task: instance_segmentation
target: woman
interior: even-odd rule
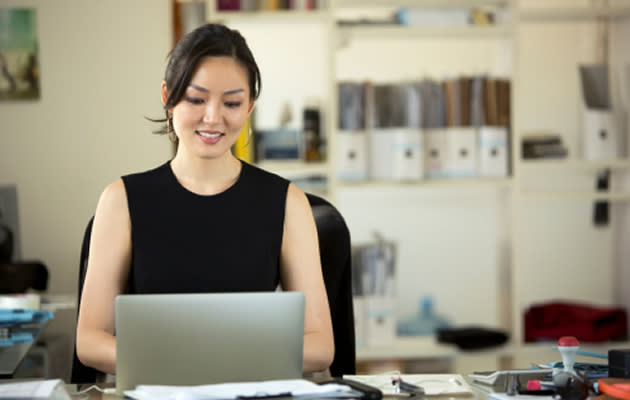
[[[166,112],[166,131],[175,135],[178,143],[176,155],[172,160],[153,170],[125,176],[106,187],[97,204],[77,329],[77,354],[82,363],[107,373],[115,373],[114,299],[120,293],[181,293],[251,291],[273,291],[279,282],[284,290],[304,292],[306,298],[303,371],[310,372],[325,370],[333,360],[334,348],[329,309],[320,266],[317,233],[310,207],[304,192],[284,179],[234,158],[231,149],[252,110],[260,89],[260,73],[246,42],[238,32],[221,25],[208,24],[186,35],[172,51],[161,90],[162,101]]]

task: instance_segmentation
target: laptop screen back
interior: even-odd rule
[[[182,385],[195,385],[226,382],[302,378],[302,367],[305,299],[303,294],[298,292],[277,292],[251,293],[122,295],[116,298],[116,345],[117,349],[116,386],[118,392],[132,389],[141,384]]]

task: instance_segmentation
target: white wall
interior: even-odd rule
[[[172,44],[170,0],[54,0],[0,0],[0,7],[35,7],[36,13],[39,47],[41,99],[33,101],[0,102],[0,183],[17,183],[23,258],[42,260],[50,270],[49,290],[53,293],[76,293],[80,249],[84,227],[93,213],[100,193],[107,184],[123,174],[150,168],[167,159],[170,153],[168,138],[151,134],[157,126],[145,120],[143,116],[158,117],[163,116],[159,91],[167,54]]]

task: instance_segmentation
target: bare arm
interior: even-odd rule
[[[115,324],[114,311],[114,302],[117,295],[123,293],[127,285],[131,256],[131,229],[126,194],[123,182],[119,179],[107,187],[99,199],[94,220],[91,238],[87,272],[84,284],[79,313],[76,342],[77,354],[82,363],[107,373],[115,373],[116,357],[116,347],[114,333]]]
[[[329,367],[332,362],[334,354],[334,344],[331,319],[320,260],[317,232],[311,208],[305,194],[291,183],[287,194],[284,229],[281,253],[281,275],[283,290],[303,292],[306,300],[303,368],[304,372],[322,371]]]

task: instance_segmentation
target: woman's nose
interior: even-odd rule
[[[203,121],[205,123],[210,123],[208,124],[216,123],[220,121],[220,104],[219,104],[215,102],[209,102],[205,110]]]

